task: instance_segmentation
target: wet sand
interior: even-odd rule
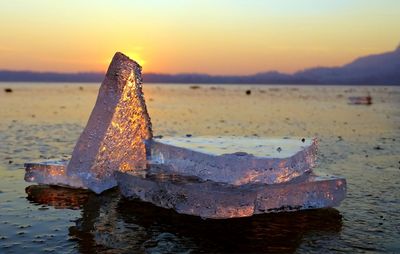
[[[346,177],[348,184],[348,196],[337,210],[331,209],[296,213],[258,216],[245,219],[215,222],[181,215],[138,202],[121,199],[116,191],[111,191],[102,196],[65,189],[33,186],[24,191],[29,184],[23,181],[23,163],[31,160],[69,158],[75,143],[87,120],[95,101],[98,88],[98,84],[58,84],[0,83],[0,188],[0,252],[41,252],[54,251],[58,253],[83,252],[105,252],[120,253],[125,251],[210,252],[308,252],[339,251],[354,252],[377,251],[400,252],[400,216],[398,212],[400,204],[400,87],[300,86],[219,86],[205,85],[195,89],[187,85],[144,84],[144,91],[155,135],[176,136],[194,135],[273,137],[318,137],[320,145],[318,164],[316,171]],[[347,97],[367,95],[369,91],[373,99],[372,106],[349,105]],[[12,88],[12,93],[5,93],[4,88]],[[252,90],[248,96],[245,90]]]

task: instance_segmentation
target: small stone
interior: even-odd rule
[[[7,93],[11,93],[14,91],[10,88],[4,88],[4,91]]]
[[[246,90],[246,95],[251,95],[251,90]]]

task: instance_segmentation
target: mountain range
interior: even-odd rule
[[[219,75],[197,74],[172,74],[144,73],[143,78],[144,82],[151,83],[168,83],[225,84],[322,84],[353,85],[400,85],[400,45],[396,50],[389,52],[361,57],[348,64],[338,67],[319,67],[307,69],[291,74],[287,74],[274,71],[259,73],[252,75]],[[83,73],[67,73],[45,72],[19,71],[0,70],[0,81],[19,82],[101,82],[104,77],[104,73],[89,72]]]

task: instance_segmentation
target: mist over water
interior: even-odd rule
[[[31,185],[23,181],[23,162],[34,160],[69,158],[75,143],[87,120],[97,95],[98,84],[76,84],[0,83],[0,253],[43,253],[47,252],[66,253],[115,253],[138,252],[160,253],[261,252],[299,253],[344,251],[349,252],[400,252],[400,222],[400,192],[398,188],[400,181],[400,87],[288,86],[247,86],[227,85],[223,86],[203,85],[198,86],[149,84],[144,84],[144,93],[156,135],[184,137],[188,134],[199,136],[306,137],[318,137],[320,146],[317,172],[342,176],[348,180],[348,196],[339,208],[277,214],[267,214],[247,218],[227,220],[208,220],[182,215],[144,203],[121,198],[117,189],[98,195],[85,191],[46,186]],[[368,106],[348,104],[348,96],[364,96],[370,93],[373,105]],[[6,87],[13,88],[11,93],[3,92]]]

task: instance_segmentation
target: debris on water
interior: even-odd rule
[[[281,152],[282,150],[281,146],[280,148],[279,146],[277,149],[278,152]]]
[[[11,93],[14,91],[10,88],[6,88],[3,90],[7,93]]]
[[[304,143],[305,142],[305,138],[303,138],[300,140]]]
[[[352,105],[371,105],[372,103],[372,98],[369,94],[368,96],[352,96],[348,98],[349,100],[349,104]]]
[[[246,90],[246,95],[251,95],[251,90]]]
[[[14,162],[11,160],[9,160],[8,163],[11,164]]]
[[[374,147],[374,150],[385,150],[380,146],[378,145]]]
[[[192,134],[186,134],[186,137],[192,137]]]

